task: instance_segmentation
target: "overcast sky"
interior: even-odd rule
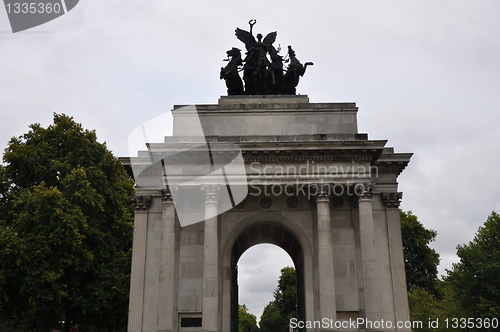
[[[45,126],[51,124],[53,112],[69,114],[87,129],[94,129],[116,156],[128,156],[127,141],[129,133],[143,122],[169,111],[174,104],[214,104],[226,91],[224,82],[219,80],[219,71],[228,48],[244,46],[233,36],[236,26],[247,30],[249,18],[258,19],[253,31],[264,33],[278,31],[277,41],[284,49],[291,44],[302,62],[314,61],[299,84],[298,92],[309,96],[311,102],[356,102],[359,108],[358,117],[359,132],[368,133],[370,139],[387,139],[396,152],[414,152],[411,162],[399,179],[399,189],[404,192],[402,209],[413,211],[424,225],[439,232],[433,247],[441,254],[440,275],[456,261],[456,245],[469,242],[492,210],[500,211],[499,130],[500,112],[500,2],[479,0],[357,1],[221,1],[154,1],[82,0],[72,11],[56,20],[24,32],[12,34],[5,9],[0,7],[0,147],[5,148],[9,139],[27,132],[29,124],[37,122]],[[266,245],[249,250],[240,261],[240,298],[255,315],[270,301],[281,267],[292,264],[281,249]]]

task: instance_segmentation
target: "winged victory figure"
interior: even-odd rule
[[[243,79],[245,83],[245,94],[255,95],[256,94],[266,94],[266,86],[265,81],[268,73],[268,69],[270,62],[267,57],[269,49],[275,41],[277,36],[277,32],[271,32],[262,40],[262,34],[257,34],[257,40],[254,36],[252,31],[256,21],[255,19],[249,21],[250,31],[246,31],[236,27],[235,33],[237,38],[244,43],[247,51],[245,59],[243,59]]]

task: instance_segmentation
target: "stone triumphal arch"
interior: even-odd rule
[[[371,140],[357,129],[357,106],[353,103],[310,103],[307,96],[224,96],[214,105],[176,106],[172,109],[174,132],[161,142],[149,142],[137,157],[121,159],[136,179],[135,218],[128,332],[179,331],[237,331],[237,260],[248,248],[261,243],[271,243],[284,249],[294,261],[298,279],[297,320],[312,323],[327,320],[338,325],[308,327],[307,331],[343,330],[341,322],[358,322],[354,330],[403,331],[396,323],[409,321],[402,243],[398,209],[402,194],[398,189],[397,177],[409,163],[411,153],[397,153],[382,140]]]

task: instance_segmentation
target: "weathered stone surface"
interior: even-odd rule
[[[355,103],[332,103],[310,104],[307,96],[253,96],[245,97],[240,96],[236,97],[222,97],[217,105],[197,105],[196,108],[191,107],[175,106],[172,112],[174,119],[174,136],[184,136],[192,130],[192,124],[200,119],[205,136],[238,136],[261,135],[303,135],[326,134],[352,134],[357,133],[357,122],[356,118],[357,110]]]

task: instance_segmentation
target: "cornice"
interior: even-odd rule
[[[398,175],[407,167],[410,160],[413,154],[414,153],[394,153],[388,154],[384,153],[374,162],[374,166],[378,167],[380,173],[395,173]]]

